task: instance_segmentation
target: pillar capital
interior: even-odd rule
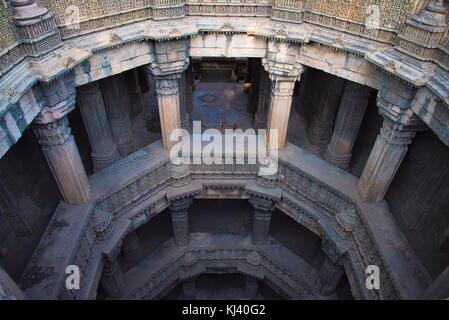
[[[167,96],[178,95],[179,93],[179,81],[180,77],[173,77],[176,75],[171,75],[169,78],[165,77],[156,77],[156,91],[159,97],[160,96]]]
[[[146,70],[150,71],[151,75],[155,77],[162,76],[170,76],[174,74],[180,74],[186,70],[189,64],[188,47],[188,39],[176,39],[178,40],[156,41],[154,44],[156,58],[155,61],[145,66]]]
[[[54,146],[59,146],[64,144],[71,136],[71,131],[67,117],[64,117],[49,123],[39,123],[39,122],[34,125],[34,130],[35,134],[43,148],[46,149],[50,148]]]
[[[296,81],[299,78],[295,77],[287,77],[270,74],[269,76],[272,81],[271,82],[271,89],[273,93],[274,94],[278,96],[285,96],[289,97],[293,95],[293,93]]]
[[[188,209],[193,203],[193,196],[186,196],[188,197],[178,198],[170,201],[170,211],[176,215],[180,215],[181,216],[187,214]]]
[[[262,63],[266,71],[274,75],[284,76],[291,77],[298,77],[304,71],[305,67],[301,64],[297,62],[297,58],[299,53],[299,45],[295,43],[290,43],[273,39],[269,39],[267,45],[267,53],[265,58],[263,58]]]
[[[76,100],[76,89],[73,75],[71,72],[68,76],[57,79],[49,83],[44,83],[39,86],[38,90],[42,91],[44,102],[44,106],[34,121],[35,124],[48,124],[63,118],[75,108]]]

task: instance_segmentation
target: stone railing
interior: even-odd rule
[[[277,203],[277,207],[321,237],[328,253],[343,261],[355,297],[361,299],[392,299],[416,297],[428,283],[428,276],[419,263],[396,225],[384,203],[374,204],[363,203],[356,191],[357,179],[296,147],[290,144],[279,155],[279,177],[271,187],[279,189],[283,196]],[[169,161],[168,152],[163,150],[161,144],[157,142],[135,153],[91,177],[93,196],[88,204],[81,206],[70,206],[64,203],[59,206],[27,268],[21,286],[31,298],[69,298],[74,295],[63,287],[65,266],[71,264],[79,265],[87,279],[81,291],[75,293],[76,298],[94,298],[102,266],[102,255],[113,261],[120,250],[123,236],[144,223],[169,206],[166,195],[167,189],[173,182],[170,174],[172,165]],[[201,187],[191,195],[197,198],[234,198],[248,199],[250,195],[247,187],[256,183],[265,183],[257,175],[258,165],[190,165],[189,182]],[[381,289],[377,291],[366,290],[364,271],[367,265],[378,265],[381,270]]]
[[[191,242],[187,248],[177,247],[171,239],[162,245],[160,249],[149,255],[139,264],[124,274],[125,292],[125,299],[150,299],[161,298],[166,291],[181,279],[191,278],[204,273],[241,273],[257,279],[264,279],[276,285],[276,289],[280,290],[283,296],[289,299],[320,299],[316,285],[318,277],[317,271],[296,255],[272,238],[266,248],[258,248],[251,244],[250,236],[246,234],[210,234],[192,233]]]

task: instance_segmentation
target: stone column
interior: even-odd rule
[[[326,256],[321,266],[319,276],[319,284],[318,284],[320,295],[324,296],[328,296],[334,293],[344,274],[345,273],[344,268],[339,262],[335,262],[330,259]]]
[[[416,93],[416,89],[405,84],[396,79],[384,77],[382,86],[378,96],[378,101],[379,111],[384,118],[383,126],[380,131],[357,185],[358,192],[364,201],[371,202],[378,202],[382,201],[389,186],[395,175],[416,132],[425,128],[423,124],[409,107]]]
[[[186,78],[187,80],[186,72],[183,72],[181,77],[179,81],[179,86],[180,106],[181,128],[185,129],[189,131],[190,131],[190,120],[188,108],[187,87],[187,83]]]
[[[258,280],[248,276],[245,281],[245,292],[246,296],[250,299],[255,299],[257,295],[258,287]]]
[[[118,75],[112,76],[102,80],[100,83],[107,111],[110,126],[113,138],[117,146],[119,154],[123,157],[125,157],[134,151],[134,131],[130,117],[130,105],[127,93],[127,85],[124,79],[123,73]]]
[[[65,202],[76,205],[82,204],[88,201],[91,189],[90,184],[81,159],[74,139],[71,133],[67,117],[64,117],[53,122],[46,124],[35,124],[34,131],[42,147],[42,149]]]
[[[137,67],[129,71],[124,75],[127,81],[128,95],[129,97],[130,109],[133,114],[138,114],[142,112],[144,108],[144,99],[142,94],[142,90],[140,86],[139,76]]]
[[[439,169],[427,170],[409,196],[407,201],[403,203],[399,212],[407,228],[415,231],[426,232],[429,236],[431,233],[431,238],[434,243],[438,241],[439,232],[436,232],[430,227],[434,224],[439,224],[435,214],[441,204],[442,200],[447,199],[449,191],[446,186],[449,179],[449,175],[448,156],[443,153],[439,153],[432,156],[432,163],[429,167]]]
[[[249,113],[254,114],[257,112],[260,84],[260,76],[262,65],[260,59],[256,58],[249,58],[248,65],[248,75],[249,79],[248,79],[251,83],[249,90],[248,102],[247,109]]]
[[[5,217],[15,234],[19,237],[23,237],[31,235],[33,233],[31,228],[23,213],[24,213],[19,207],[15,197],[12,193],[9,183],[7,184],[4,176],[2,172],[0,183],[0,211]],[[0,166],[0,173],[2,170]]]
[[[325,79],[320,85],[318,99],[316,109],[317,110],[314,116],[308,131],[311,143],[316,144],[327,144],[332,134],[335,114],[338,106],[339,100],[345,79],[335,77],[330,75],[325,75]]]
[[[296,97],[295,95],[294,104],[295,110],[302,116],[307,119],[307,111],[311,111],[307,109],[308,105],[308,101],[313,94],[313,90],[311,90],[311,84],[315,85],[310,75],[312,71],[309,69],[302,74],[301,79],[299,85],[295,91]]]
[[[352,149],[358,133],[368,102],[371,91],[369,87],[355,83],[356,82],[346,81],[343,91],[335,124],[331,140],[327,147],[326,151],[324,155],[324,159],[338,167],[344,170],[348,170],[350,162]]]
[[[271,81],[269,77],[267,72],[262,68],[260,75],[260,84],[258,100],[257,105],[257,111],[255,117],[255,129],[267,129],[268,111],[268,106],[270,97],[271,87]]]
[[[196,280],[194,277],[183,282],[182,283],[182,287],[183,291],[184,299],[189,300],[195,300],[196,296]]]
[[[294,89],[296,77],[284,77],[271,74],[270,77],[272,81],[271,86],[271,90],[269,104],[267,130],[268,128],[267,139],[267,145],[269,149],[276,149],[275,143],[271,140],[275,138],[273,134],[273,130],[277,130],[277,135],[278,139],[277,144],[277,149],[282,149],[285,147],[287,130],[288,128],[288,122],[290,114],[292,100],[292,96]]]
[[[92,149],[92,156],[94,167],[94,171],[97,172],[110,165],[120,158],[117,148],[113,140],[105,108],[102,94],[98,82],[93,82],[79,88],[78,102],[83,119],[88,135]]]
[[[378,202],[382,201],[400,165],[417,130],[405,127],[401,127],[388,118],[384,118],[383,126],[380,131],[373,148],[370,154],[357,186],[358,191],[363,200],[369,202]]]
[[[123,255],[125,263],[133,264],[139,262],[143,254],[142,247],[141,243],[136,231],[134,230],[126,236],[123,240],[122,251],[123,249]]]
[[[184,198],[177,199],[171,202],[170,208],[173,228],[174,234],[175,243],[180,246],[187,246],[189,243],[189,230],[188,213],[188,209],[193,202],[193,197],[186,197]]]
[[[106,261],[104,266],[102,275],[101,280],[102,285],[106,292],[107,298],[111,299],[115,299],[115,300],[123,298],[124,293],[123,286],[123,276],[119,266],[116,259],[112,261]]]
[[[260,197],[254,196],[254,195],[250,197],[250,203],[254,208],[254,213],[252,235],[252,241],[254,245],[264,245],[268,239],[268,235],[271,219],[271,212],[274,208],[272,200]]]
[[[176,74],[171,76],[161,77],[156,77],[156,88],[157,94],[162,135],[163,147],[168,150],[174,145],[176,144],[176,141],[170,141],[170,135],[173,130],[181,128],[180,106],[179,85],[179,80],[180,74]]]
[[[187,107],[187,111],[190,115],[194,110],[193,93],[195,90],[194,78],[191,64],[190,64],[185,72],[186,82],[186,91]]]

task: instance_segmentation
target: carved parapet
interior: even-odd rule
[[[403,32],[398,34],[399,44],[395,48],[400,51],[420,60],[431,60],[435,54],[434,51],[438,46],[447,26],[447,14],[448,8],[444,1],[440,0],[431,0],[425,9],[416,14],[406,21],[406,25]]]
[[[48,12],[48,9],[37,5],[34,0],[12,0],[11,3],[14,14],[14,22],[18,30],[22,42],[25,46],[25,51],[29,54],[38,56],[43,54],[61,44],[61,34],[58,28],[54,13]]]

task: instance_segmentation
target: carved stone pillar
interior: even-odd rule
[[[181,128],[185,129],[189,131],[190,131],[190,118],[188,108],[188,103],[189,103],[187,95],[187,79],[186,72],[184,72],[181,77],[179,81],[179,86],[180,106]]]
[[[130,105],[127,93],[127,86],[123,74],[112,76],[102,80],[100,83],[107,111],[110,126],[113,138],[117,146],[118,151],[123,158],[134,151],[134,131],[130,117]]]
[[[74,139],[71,133],[67,117],[65,117],[47,124],[35,124],[34,129],[35,133],[42,147],[42,149],[64,199],[67,203],[77,205],[85,203],[89,200],[90,190],[90,184],[81,159]]]
[[[255,129],[267,129],[268,111],[268,106],[270,97],[271,87],[271,81],[267,72],[263,68],[260,73],[259,95],[257,105],[257,111],[255,117]]]
[[[332,75],[325,75],[325,79],[320,86],[317,104],[316,109],[317,110],[310,125],[308,132],[310,141],[314,144],[327,144],[331,137],[334,123],[334,119],[344,82],[344,79],[331,76]]]
[[[178,141],[170,141],[170,136],[173,130],[181,128],[180,98],[179,85],[179,80],[182,74],[189,66],[188,48],[189,44],[188,40],[184,39],[155,42],[155,48],[156,60],[145,67],[153,76],[156,80],[156,88],[161,125],[162,139],[163,147],[168,150]]]
[[[258,287],[258,280],[251,277],[246,277],[245,284],[245,292],[246,296],[250,299],[255,299],[257,295]]]
[[[193,197],[186,197],[184,198],[177,199],[171,202],[170,208],[173,228],[174,234],[175,243],[180,246],[187,246],[189,243],[189,230],[188,213],[188,209],[193,202]]]
[[[271,213],[274,209],[273,200],[261,197],[255,196],[251,196],[250,200],[250,204],[254,207],[254,213],[252,235],[252,241],[254,245],[264,245],[268,238],[268,233],[270,225],[271,219]]]
[[[170,141],[170,135],[173,130],[181,128],[180,104],[179,87],[179,80],[180,74],[177,74],[170,77],[156,78],[156,88],[157,94],[162,135],[163,147],[166,149],[170,149],[177,141]]]
[[[47,84],[42,85],[43,97],[45,100],[45,105],[34,121],[34,130],[61,193],[65,201],[70,204],[78,205],[87,202],[89,198],[91,187],[74,139],[72,135],[66,115],[75,108],[76,96],[76,92],[73,74],[69,73],[64,77]]]
[[[136,231],[133,231],[127,235],[123,240],[122,251],[123,249],[123,257],[125,262],[128,263],[133,264],[139,262],[143,254],[142,247],[141,243]]]
[[[120,158],[117,148],[113,140],[105,108],[102,94],[98,82],[93,82],[79,88],[78,102],[83,119],[88,135],[92,149],[92,156],[94,167],[94,171],[96,172],[110,165]]]
[[[278,139],[277,144],[277,149],[282,149],[285,147],[287,130],[288,128],[288,122],[290,114],[292,100],[292,96],[294,89],[296,77],[285,77],[274,75],[270,75],[271,81],[271,90],[269,104],[267,130],[268,128],[267,139],[267,145],[269,149],[276,149],[274,140],[273,130],[277,130],[277,135]]]
[[[124,293],[123,286],[123,275],[118,264],[116,259],[112,261],[106,261],[103,269],[103,273],[101,279],[101,283],[107,294],[107,298],[111,299],[115,299],[115,300],[123,298]]]
[[[383,125],[368,159],[357,186],[358,191],[363,200],[369,202],[378,202],[382,200],[401,163],[416,132],[425,128],[423,124],[409,107],[415,95],[416,89],[391,78],[384,78],[382,87],[378,97],[378,101],[379,111],[384,118]]]
[[[358,84],[350,81],[346,81],[343,91],[336,121],[331,140],[327,147],[326,151],[324,155],[324,159],[342,169],[347,170],[349,167],[352,149],[366,109],[371,91],[369,87]]]
[[[337,261],[333,261],[326,256],[321,266],[319,276],[319,285],[318,283],[320,295],[326,296],[330,295],[334,293],[344,274],[345,273],[343,265]]]
[[[184,299],[189,300],[195,300],[196,296],[196,278],[192,278],[182,282],[182,287],[183,291]]]

